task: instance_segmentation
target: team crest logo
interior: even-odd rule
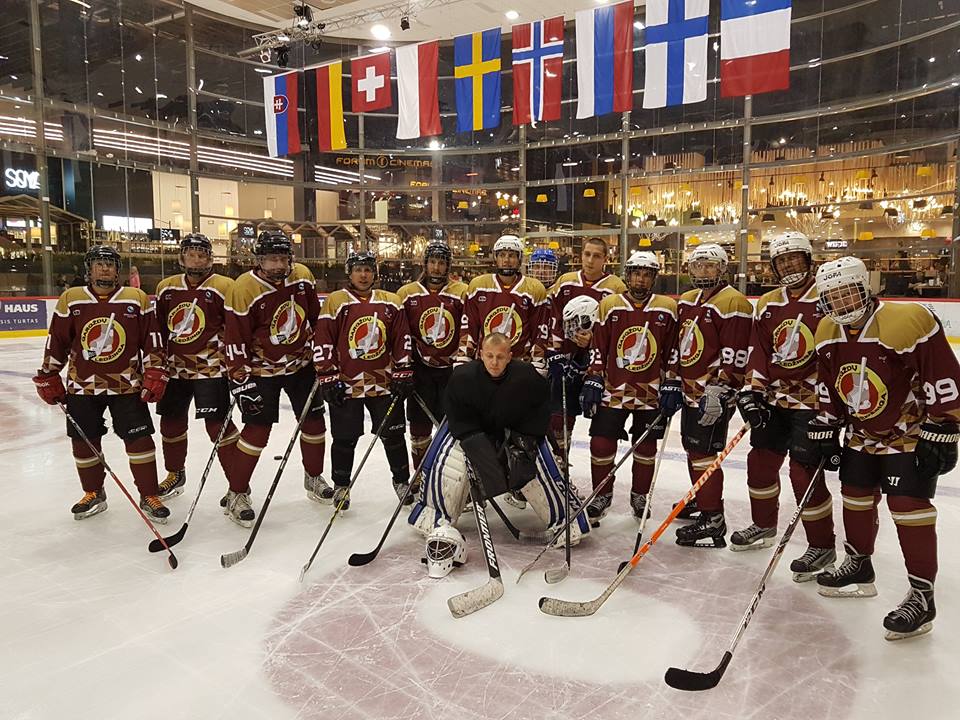
[[[617,343],[617,353],[616,364],[618,368],[625,369],[631,372],[641,372],[649,368],[653,363],[657,355],[657,345],[653,334],[642,327],[633,326],[626,329],[620,336]]]
[[[113,314],[108,318],[102,317],[93,319],[85,324],[81,332],[80,339],[82,350],[82,355],[85,360],[106,364],[116,360],[123,352],[125,348],[125,332],[121,324],[115,321]]]
[[[680,354],[680,364],[684,367],[689,367],[695,365],[702,357],[704,350],[704,338],[699,328],[694,319],[686,319],[681,327],[680,334],[681,341]]]
[[[804,365],[813,354],[815,345],[813,336],[809,328],[802,322],[798,323],[795,318],[789,318],[780,323],[773,332],[773,345],[774,351],[772,357],[773,362],[787,369],[792,369]]]
[[[170,340],[178,344],[187,344],[197,339],[205,327],[205,315],[195,302],[181,302],[168,313],[167,324],[170,334]]]
[[[375,312],[373,316],[365,316],[357,319],[350,327],[348,335],[349,355],[352,359],[368,361],[376,360],[386,352],[386,328]]]
[[[420,317],[419,326],[420,336],[425,343],[439,349],[444,348],[449,345],[453,337],[454,319],[451,313],[443,306],[427,308]]]
[[[496,331],[511,339],[511,345],[516,344],[520,337],[522,332],[522,320],[512,304],[510,307],[501,306],[496,308],[489,313],[486,317],[483,324],[483,335],[485,336]]]
[[[299,337],[303,321],[305,317],[305,311],[291,299],[281,304],[274,313],[270,325],[270,341],[273,345],[290,344],[296,342]]]
[[[862,420],[868,420],[881,414],[887,406],[888,400],[888,390],[877,374],[872,370],[866,367],[861,374],[861,363],[847,363],[841,366],[835,385],[836,390],[850,410],[853,416]]]

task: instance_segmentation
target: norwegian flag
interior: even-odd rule
[[[534,125],[539,121],[559,120],[561,110],[564,18],[560,16],[549,19],[512,26],[512,58],[514,93],[513,125],[528,123]]]

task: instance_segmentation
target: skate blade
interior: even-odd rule
[[[921,625],[917,630],[907,633],[903,633],[887,630],[885,634],[885,640],[893,642],[927,634],[932,630],[932,621],[930,621]]]
[[[306,495],[308,499],[322,505],[333,505],[333,500],[332,496],[329,498],[324,498],[318,494],[307,491]]]
[[[92,508],[82,513],[74,513],[74,519],[79,521],[96,515],[107,510],[107,502],[105,501]]]
[[[874,597],[878,594],[873,583],[861,583],[852,585],[853,589],[838,588],[823,586],[818,586],[818,592],[821,596],[833,598],[865,598]]]
[[[731,541],[730,546],[730,550],[736,552],[741,552],[754,550],[758,550],[770,547],[775,543],[775,536],[774,538],[765,538],[746,545],[737,545]]]
[[[676,544],[682,547],[690,547],[704,549],[721,549],[727,546],[724,538],[703,538],[692,541],[685,541],[678,537],[676,540]]]
[[[184,486],[180,486],[170,490],[168,493],[159,495],[159,497],[162,501],[171,499],[176,497],[180,495],[184,492]]]
[[[816,576],[822,572],[832,572],[835,568],[834,564],[832,563],[823,568],[815,571],[807,572],[793,572],[793,581],[796,583],[803,583],[815,580]]]
[[[229,513],[225,513],[230,520],[236,524],[244,528],[251,528],[256,518],[249,520],[243,520],[235,517]]]
[[[505,497],[505,502],[511,506],[519,510],[525,510],[528,504],[524,501],[518,501],[510,495],[508,493]]]

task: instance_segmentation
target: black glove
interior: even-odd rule
[[[537,471],[536,463],[538,455],[537,439],[533,436],[527,435],[509,430],[503,449],[506,455],[509,474],[508,480],[511,490],[519,490],[536,477]]]
[[[231,381],[231,394],[240,408],[242,415],[255,416],[260,414],[263,408],[263,399],[256,383],[248,376],[240,381]]]
[[[393,368],[390,386],[390,391],[392,395],[402,400],[407,398],[413,394],[415,387],[413,369],[407,366]]]
[[[567,369],[567,357],[562,353],[557,352],[548,355],[546,359],[547,367],[547,376],[551,386],[558,387],[563,380]]]
[[[737,397],[737,406],[742,417],[753,429],[759,429],[764,427],[770,419],[771,413],[770,407],[766,402],[763,395],[758,392],[750,390],[742,390]]]
[[[661,384],[659,394],[659,409],[665,417],[672,417],[683,405],[683,398],[682,385],[679,380],[667,380]]]
[[[347,396],[347,387],[339,378],[338,374],[323,375],[319,377],[321,393],[325,401],[330,405],[339,407],[343,405]]]
[[[840,442],[840,428],[814,419],[809,422],[807,428],[807,437],[814,447],[816,452],[819,456],[818,460],[825,460],[824,471],[835,471],[839,469],[842,450]]]
[[[584,417],[591,418],[595,415],[601,403],[604,389],[604,383],[603,378],[597,375],[589,375],[584,381],[580,396],[580,403]]]
[[[958,441],[960,441],[960,426],[955,422],[936,423],[928,421],[921,426],[921,434],[915,451],[919,475],[922,479],[926,479],[945,474],[956,467],[958,459]]]

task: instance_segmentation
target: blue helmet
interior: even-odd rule
[[[527,271],[530,276],[540,281],[547,286],[552,285],[556,278],[558,267],[558,261],[556,255],[552,249],[544,248],[538,248],[533,251],[529,258],[527,265]]]

